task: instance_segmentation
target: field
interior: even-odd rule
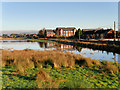
[[[116,62],[103,61],[97,60],[93,60],[90,58],[83,57],[79,55],[75,55],[72,53],[60,51],[38,51],[27,49],[23,50],[16,50],[12,51],[4,50],[2,52],[2,80],[3,80],[2,84],[2,88],[120,88],[119,84],[120,72],[119,74],[120,68],[120,64],[119,64]]]

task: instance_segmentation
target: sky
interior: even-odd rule
[[[113,28],[113,23],[115,20],[117,24],[118,22],[118,3],[116,2],[3,2],[2,5],[2,30],[8,31],[19,30],[39,30],[43,28],[51,28],[53,29],[57,27],[63,27],[61,26],[68,27],[74,27],[83,29],[88,28]]]

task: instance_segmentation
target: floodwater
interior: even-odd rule
[[[2,49],[16,50],[31,49],[44,51],[45,50],[55,50],[66,51],[73,52],[75,54],[80,54],[85,57],[91,57],[92,59],[103,60],[112,61],[114,62],[115,60],[119,62],[120,64],[120,54],[115,53],[111,52],[103,51],[99,50],[95,50],[87,48],[84,48],[76,46],[61,44],[49,42],[29,42],[25,41],[11,40],[3,40],[5,41],[1,41],[0,44],[2,47],[0,47]]]

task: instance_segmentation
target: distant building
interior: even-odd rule
[[[38,38],[37,34],[25,34],[23,37],[25,38],[36,39]]]
[[[74,36],[76,31],[76,28],[74,27],[57,27],[56,30],[56,35],[61,36],[67,37]]]
[[[53,37],[55,34],[55,30],[50,29],[46,29],[45,32],[45,36],[48,37]]]
[[[120,31],[116,31],[116,38],[120,38]]]
[[[74,27],[58,27],[55,29],[45,29],[41,31],[41,29],[38,34],[41,35],[43,32],[44,36],[48,37],[61,36],[67,37],[74,36],[76,31],[76,28]]]
[[[113,38],[114,36],[114,30],[112,29],[84,29],[82,30],[83,36],[83,38],[85,38],[88,39],[86,38],[97,39],[109,38]]]
[[[87,39],[88,38],[93,38],[94,40],[95,36],[95,32],[99,30],[104,30],[102,29],[82,29],[83,38]]]
[[[108,38],[113,38],[114,36],[114,30],[112,29],[106,29],[104,30],[99,30],[95,32],[95,38],[99,38],[97,39],[101,38],[99,39]]]

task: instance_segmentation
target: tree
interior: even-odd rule
[[[7,36],[8,38],[8,34],[3,34],[2,37],[6,38]]]
[[[14,38],[18,36],[18,34],[10,34],[10,36],[12,36]],[[19,36],[21,35],[20,33]]]
[[[77,36],[80,40],[80,36],[82,35],[82,30],[80,28],[76,31],[75,36],[76,38]]]
[[[45,34],[44,30],[40,30],[38,34],[39,37],[44,37],[45,35]]]
[[[39,33],[39,35],[44,35],[43,30],[40,30]]]
[[[8,36],[8,34],[4,34],[2,35],[3,37]]]

